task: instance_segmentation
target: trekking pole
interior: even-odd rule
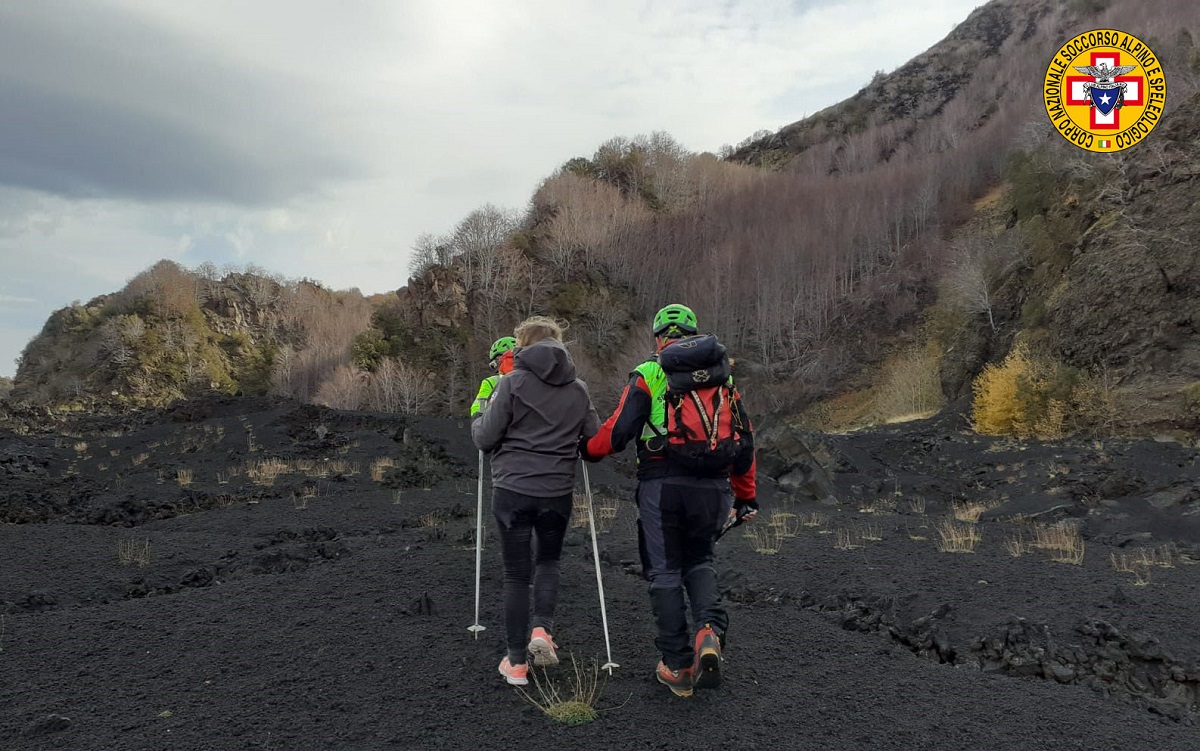
[[[721,528],[716,535],[716,540],[720,540],[728,531],[745,523],[746,517],[750,516],[748,512],[740,512],[730,509],[730,515],[721,526]]]
[[[612,659],[605,600],[599,556],[592,495],[589,476],[586,463],[581,462],[583,476],[588,507],[588,515],[596,573],[607,658],[607,662],[601,666],[601,670],[607,670],[610,677],[614,668],[620,667]]]
[[[744,523],[744,516],[731,511],[729,516],[717,534],[715,540],[718,541],[731,529]]]
[[[484,454],[482,449],[479,453],[478,470],[478,487],[477,500],[475,562],[475,615],[474,624],[468,627],[468,631],[472,632],[477,641],[479,632],[487,629],[479,623],[481,576],[482,524],[483,492]]]

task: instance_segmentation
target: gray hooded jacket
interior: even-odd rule
[[[553,338],[516,350],[513,371],[500,379],[487,408],[472,422],[472,438],[478,449],[491,453],[493,486],[534,497],[555,497],[573,493],[580,438],[589,438],[598,432],[600,423],[585,383],[577,378],[575,366],[565,347]]]

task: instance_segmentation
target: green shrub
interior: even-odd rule
[[[591,291],[585,283],[573,282],[563,285],[548,301],[548,308],[551,315],[566,318],[570,321],[585,311],[591,296]]]
[[[352,360],[355,365],[364,370],[374,372],[379,365],[390,353],[390,345],[383,332],[375,328],[370,328],[355,337],[352,347]]]
[[[1006,171],[1006,177],[1010,185],[1009,201],[1019,218],[1023,220],[1042,214],[1060,202],[1069,184],[1069,177],[1060,170],[1047,169],[1045,154],[1016,150],[1010,157]]]
[[[927,336],[933,342],[943,351],[954,345],[965,328],[969,326],[972,318],[968,312],[960,306],[939,302],[927,309],[925,320]]]

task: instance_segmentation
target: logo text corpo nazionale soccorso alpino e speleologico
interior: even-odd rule
[[[1109,153],[1126,149],[1144,140],[1157,124],[1163,114],[1166,92],[1165,76],[1158,59],[1150,47],[1133,35],[1113,29],[1098,29],[1076,35],[1059,49],[1048,66],[1043,89],[1046,110],[1056,130],[1071,143],[1089,151]]]

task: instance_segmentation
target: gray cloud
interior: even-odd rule
[[[123,197],[149,201],[188,200],[262,204],[313,191],[329,181],[363,174],[362,165],[323,126],[317,107],[329,108],[332,93],[245,64],[235,67],[227,50],[215,50],[116,7],[62,3],[0,3],[0,152],[0,183],[76,198]]]

